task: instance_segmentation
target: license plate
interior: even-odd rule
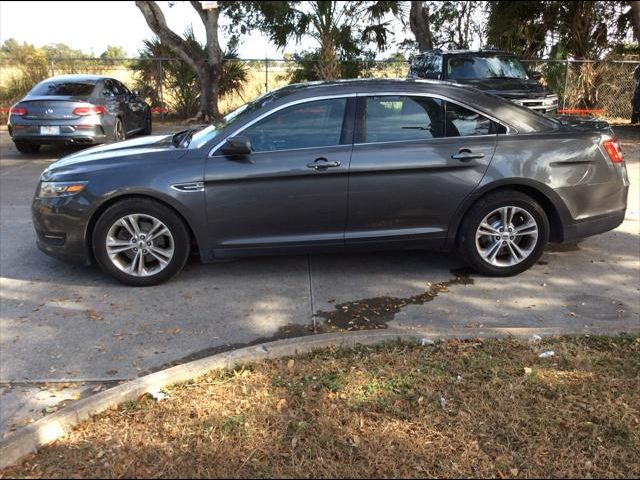
[[[60,127],[58,126],[41,126],[40,129],[40,134],[43,135],[59,135],[60,133]]]

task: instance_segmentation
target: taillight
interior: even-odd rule
[[[76,107],[72,112],[73,115],[80,116],[97,115],[101,115],[105,113],[105,106],[86,105],[88,106],[84,106]]]
[[[615,139],[610,139],[603,142],[603,148],[607,153],[612,163],[620,163],[624,162],[624,158],[617,139],[613,138]]]
[[[11,115],[22,116],[27,114],[27,109],[23,107],[13,107],[10,109],[10,113]]]

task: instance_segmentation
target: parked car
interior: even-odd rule
[[[49,78],[35,85],[27,95],[10,109],[8,131],[18,150],[23,153],[36,153],[42,144],[63,143],[73,145],[90,145],[120,141],[136,133],[151,134],[152,128],[152,119],[149,105],[134,91],[130,91],[124,84],[112,78],[92,75],[63,75]]]
[[[539,83],[541,76],[538,72],[527,70],[517,56],[509,53],[496,50],[453,50],[449,51],[435,50],[421,52],[413,58],[409,70],[408,78],[418,78],[447,80],[469,85],[484,91],[495,94],[516,103],[530,108],[542,113],[556,113],[558,108],[558,95]]]
[[[386,248],[458,250],[472,267],[486,275],[507,276],[524,271],[537,261],[548,241],[565,242],[613,229],[624,220],[629,182],[622,154],[610,128],[603,122],[579,122],[569,125],[472,88],[436,81],[410,80],[361,80],[290,85],[267,94],[234,111],[214,126],[169,135],[138,138],[71,154],[50,165],[43,173],[31,209],[39,247],[52,256],[85,262],[94,261],[106,272],[129,285],[154,285],[180,272],[191,250],[197,250],[203,263],[236,256]]]

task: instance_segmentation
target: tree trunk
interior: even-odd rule
[[[336,80],[339,76],[339,69],[335,45],[332,34],[322,34],[319,60],[316,71],[320,80]]]
[[[433,49],[433,38],[430,31],[429,18],[429,13],[427,8],[422,1],[411,1],[411,5],[409,18],[410,28],[416,39],[420,51]]]
[[[200,52],[194,51],[187,42],[168,27],[163,13],[155,1],[136,1],[136,5],[142,13],[150,29],[157,35],[161,42],[169,47],[175,54],[189,65],[198,75],[200,86],[200,108],[195,118],[189,120],[210,122],[211,120],[219,117],[218,102],[218,91],[222,69],[223,54],[218,42],[218,23],[219,9],[203,10],[199,1],[190,2],[199,15],[205,27],[207,38],[206,52],[207,56],[203,58]]]
[[[636,41],[640,44],[640,1],[631,1],[631,22],[634,35]]]

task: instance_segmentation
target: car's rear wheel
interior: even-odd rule
[[[26,141],[14,141],[15,145],[18,151],[25,154],[31,154],[39,152],[41,146],[39,144]]]
[[[549,222],[543,209],[534,199],[518,191],[505,190],[490,194],[482,198],[470,209],[462,223],[458,246],[463,257],[470,266],[480,273],[492,276],[510,276],[523,272],[532,266],[541,257],[549,236]]]
[[[184,222],[173,210],[154,200],[136,198],[121,201],[111,206],[100,216],[93,231],[92,246],[95,259],[102,269],[123,283],[134,286],[146,286],[155,285],[165,281],[177,274],[183,267],[188,257],[190,248],[190,238]]]
[[[118,142],[126,139],[126,136],[123,122],[119,118],[115,120],[114,128],[114,132],[113,136],[114,138],[114,142]]]

